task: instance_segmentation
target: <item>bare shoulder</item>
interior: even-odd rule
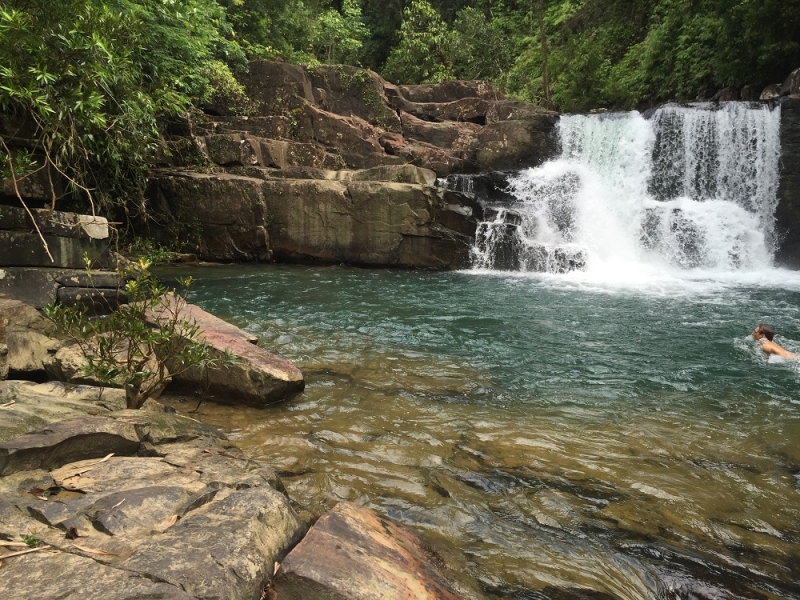
[[[792,358],[796,355],[785,349],[776,343],[769,341],[764,341],[762,344],[762,350],[769,354],[774,354],[786,358]]]

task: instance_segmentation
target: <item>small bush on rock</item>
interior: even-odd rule
[[[190,277],[178,280],[180,291],[170,290],[148,271],[149,263],[141,259],[128,273],[129,278],[123,289],[129,301],[108,316],[91,318],[85,305],[78,304],[74,306],[50,305],[43,312],[65,334],[77,343],[86,362],[82,368],[87,375],[110,385],[121,385],[125,390],[127,408],[139,409],[148,398],[158,395],[171,380],[171,376],[195,367],[204,368],[217,368],[232,364],[236,358],[228,352],[220,354],[203,341],[199,327],[185,316],[183,311],[192,282]]]

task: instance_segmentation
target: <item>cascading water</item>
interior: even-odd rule
[[[557,159],[515,175],[509,182],[509,190],[517,200],[510,206],[487,206],[487,221],[479,225],[473,255],[476,268],[550,272],[659,269],[752,270],[770,266],[774,247],[774,213],[777,201],[780,107],[729,103],[721,105],[665,106],[655,110],[649,119],[637,112],[611,114],[562,116],[558,126],[562,152]]]

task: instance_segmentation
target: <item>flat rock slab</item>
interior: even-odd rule
[[[128,423],[121,423],[102,417],[80,417],[50,424],[45,427],[0,444],[0,475],[5,475],[19,471],[58,467],[64,464],[82,459],[101,458],[110,453],[126,455],[136,453],[141,443],[134,426]]]
[[[279,479],[267,465],[248,459],[218,431],[187,418],[162,412],[119,410],[106,417],[84,417],[50,424],[45,428],[4,442],[0,447],[7,475],[0,478],[0,540],[17,540],[33,534],[49,547],[31,554],[2,560],[11,550],[0,546],[0,598],[49,598],[113,600],[257,600],[272,578],[275,565],[305,531],[285,496],[271,485]],[[105,442],[101,451],[92,441],[97,434],[115,437],[124,456],[88,457],[116,450]],[[70,456],[86,458],[51,470],[16,470],[23,466],[50,466],[50,460],[60,462]]]
[[[415,535],[380,517],[371,511],[355,504],[343,502],[321,517],[304,538],[283,561],[272,586],[278,600],[306,600],[310,598],[323,598],[331,600],[426,599],[454,600],[465,597],[473,597],[473,593],[465,593],[445,572],[441,559],[423,544]]]
[[[9,380],[0,382],[0,443],[43,427],[55,421],[87,415],[98,416],[106,415],[126,407],[124,390],[51,382],[40,384],[28,381]]]
[[[253,336],[193,305],[184,303],[175,296],[166,295],[160,310],[153,311],[148,318],[154,323],[179,309],[181,317],[198,326],[200,330],[200,338],[211,346],[218,355],[228,351],[239,359],[232,366],[216,369],[204,369],[194,368],[173,374],[173,382],[176,387],[207,391],[214,395],[214,399],[223,403],[244,404],[260,407],[286,399],[302,391],[305,384],[302,372],[292,363],[253,344]]]
[[[232,492],[226,489],[216,498],[222,498],[199,509],[182,519],[163,536],[154,536],[120,566],[145,575],[155,580],[165,581],[184,589],[197,598],[220,599],[257,598],[264,587],[272,578],[274,559],[282,555],[299,536],[300,527],[284,496],[268,486]]]
[[[93,559],[64,552],[46,550],[9,560],[2,570],[4,574],[0,578],[0,598],[35,599],[56,598],[68,600],[194,600],[193,596],[171,585],[152,581],[137,574],[99,564]]]
[[[26,382],[0,381],[0,399],[4,405],[0,410],[0,444],[0,475],[7,475],[15,472],[43,468],[56,468],[74,461],[101,458],[111,453],[121,456],[129,456],[144,452],[154,452],[153,446],[196,440],[225,440],[224,435],[217,430],[182,416],[164,413],[155,403],[144,405],[154,407],[148,410],[133,411],[125,409],[124,392],[120,390],[67,385],[56,382],[41,384]],[[98,416],[86,416],[87,411]],[[19,435],[21,429],[27,433]]]

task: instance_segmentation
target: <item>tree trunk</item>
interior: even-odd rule
[[[548,67],[548,48],[544,20],[544,0],[538,0],[537,5],[539,28],[539,35],[541,44],[542,62],[542,82],[545,100],[549,109],[551,102]]]

